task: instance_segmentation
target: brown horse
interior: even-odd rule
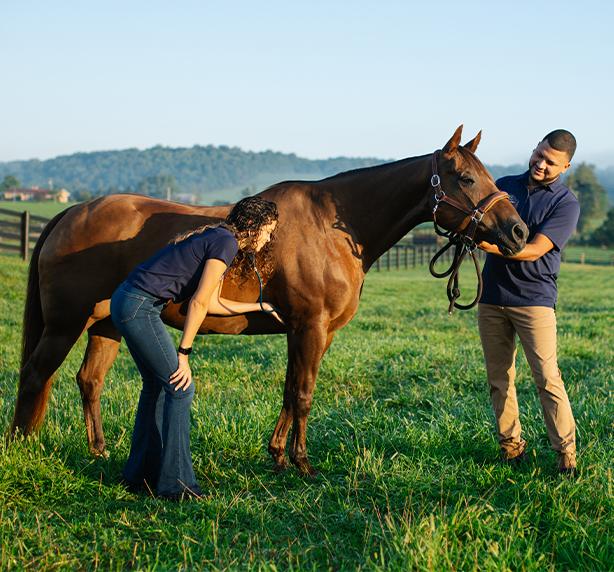
[[[282,408],[268,447],[278,470],[286,466],[285,448],[289,429],[293,428],[289,459],[305,474],[314,472],[307,457],[306,432],[318,367],[336,332],[351,320],[357,309],[365,275],[375,261],[417,224],[431,220],[434,203],[431,154],[347,172],[316,182],[287,181],[268,188],[260,195],[277,203],[280,216],[276,239],[272,245],[275,270],[264,290],[264,298],[280,308],[287,326],[262,313],[224,317],[208,315],[199,333],[242,334],[286,333],[288,344],[288,361]],[[96,455],[106,454],[99,403],[104,379],[117,354],[121,338],[109,318],[109,300],[115,288],[137,264],[166,244],[176,233],[224,218],[231,208],[189,206],[132,195],[113,195],[74,206],[56,216],[47,226],[34,250],[30,266],[24,321],[22,365],[12,428],[26,434],[39,427],[43,419],[53,376],[83,331],[88,333],[87,349],[77,379],[81,392],[90,451]],[[439,154],[436,165],[445,195],[470,210],[497,191],[492,178],[474,154],[481,134],[461,148],[461,125]],[[529,232],[510,202],[502,199],[480,220],[476,237],[497,244],[504,252],[513,253],[523,249]],[[246,301],[256,301],[259,292],[256,278],[241,285],[226,279],[222,296]],[[437,212],[438,223],[449,230],[465,227],[469,219],[462,211],[441,202]],[[164,322],[181,330],[186,314],[185,305],[168,305],[163,314]]]

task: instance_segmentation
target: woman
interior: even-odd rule
[[[223,223],[216,227],[205,226],[180,236],[149,259],[138,266],[116,290],[111,298],[111,315],[114,323],[123,336],[142,377],[143,383],[134,426],[130,455],[123,471],[123,481],[130,491],[156,488],[156,496],[176,500],[186,497],[199,497],[201,492],[193,471],[189,441],[190,407],[194,394],[189,359],[194,338],[207,313],[227,315],[265,310],[281,321],[271,304],[243,303],[220,298],[223,275],[232,263],[246,262],[269,242],[277,224],[278,216],[276,205],[259,197],[248,197],[237,203]],[[177,350],[160,316],[167,301],[181,302],[190,299],[182,336]]]

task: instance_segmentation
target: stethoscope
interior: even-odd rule
[[[268,310],[264,308],[263,303],[263,281],[256,264],[256,258],[254,252],[246,252],[251,262],[254,271],[257,277],[259,285],[259,304],[262,312],[269,314],[275,313],[276,309]]]

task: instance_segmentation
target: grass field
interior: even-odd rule
[[[193,410],[192,446],[196,473],[207,494],[204,501],[174,504],[125,492],[117,483],[127,451],[139,386],[137,372],[124,347],[110,373],[103,397],[103,412],[110,459],[93,459],[88,456],[78,390],[74,378],[84,346],[81,340],[58,375],[42,432],[36,438],[0,446],[1,570],[126,570],[228,569],[281,570],[614,570],[612,471],[614,268],[565,265],[560,278],[559,333],[561,366],[578,425],[580,475],[575,481],[559,477],[547,439],[536,392],[524,359],[520,360],[518,387],[524,430],[531,451],[527,462],[517,470],[499,463],[474,312],[447,314],[443,283],[428,276],[426,268],[368,275],[358,316],[337,336],[321,367],[308,434],[310,456],[320,475],[303,479],[293,468],[276,476],[265,449],[281,403],[285,363],[284,337],[214,337],[198,340],[192,362],[198,387]],[[0,302],[0,424],[9,426],[16,388],[26,265],[14,258],[0,257],[0,274],[5,293]]]
[[[75,203],[66,203],[64,204],[53,201],[0,201],[0,208],[11,210],[18,212],[29,211],[31,214],[44,217],[51,218]]]

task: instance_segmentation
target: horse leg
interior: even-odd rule
[[[296,465],[302,474],[312,476],[316,474],[308,459],[306,442],[307,420],[310,412],[315,384],[321,360],[332,339],[332,334],[327,332],[325,328],[320,323],[316,326],[308,327],[299,332],[288,334],[289,360],[289,368],[291,373],[293,390],[293,422],[292,439],[289,452],[291,462]]]
[[[47,402],[55,373],[64,360],[82,332],[82,326],[75,328],[61,328],[45,327],[38,344],[20,372],[20,380],[11,431],[14,433],[18,431],[26,435],[39,428],[45,416]]]
[[[287,468],[288,465],[285,454],[288,433],[290,428],[293,424],[294,418],[294,405],[296,390],[296,377],[293,372],[296,369],[290,366],[292,360],[289,343],[288,365],[286,375],[283,403],[277,422],[269,443],[268,450],[272,457],[275,464],[275,471],[280,472]],[[320,360],[330,345],[334,336],[334,333],[329,333],[326,338],[326,342],[317,363],[315,374],[313,379],[312,392]]]
[[[287,468],[288,464],[285,455],[285,451],[288,433],[293,420],[293,413],[292,409],[293,403],[293,398],[292,377],[290,373],[290,367],[288,362],[286,375],[282,408],[268,446],[268,452],[272,457],[275,464],[275,471],[280,472]]]
[[[94,456],[108,457],[103,431],[100,406],[100,397],[103,387],[105,377],[116,357],[120,346],[121,336],[109,317],[94,324],[88,331],[88,342],[83,361],[76,378],[80,389],[86,428],[89,451]]]

